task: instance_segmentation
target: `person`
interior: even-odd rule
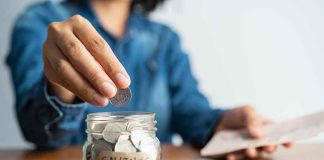
[[[67,0],[62,2],[52,1],[43,2],[32,5],[17,19],[13,31],[10,52],[7,58],[7,63],[10,68],[15,91],[16,102],[15,106],[16,112],[21,129],[26,140],[33,143],[38,149],[52,149],[68,145],[81,144],[86,140],[84,117],[89,113],[95,112],[128,111],[142,111],[155,112],[158,123],[157,135],[161,142],[170,144],[173,133],[180,134],[184,142],[191,145],[201,147],[206,144],[211,136],[221,130],[247,128],[251,136],[256,138],[263,135],[257,128],[267,123],[267,120],[256,113],[252,106],[244,106],[228,110],[212,109],[207,99],[198,89],[198,83],[191,71],[188,56],[182,49],[179,36],[168,26],[150,20],[148,14],[164,1],[162,0]],[[109,98],[115,96],[117,89],[131,87],[133,94],[131,102],[125,107],[114,107],[109,104]],[[258,156],[259,150],[251,148],[246,150],[246,156],[252,158]],[[273,152],[276,146],[267,146],[262,149],[268,152]],[[238,154],[228,154],[227,159],[235,159]]]

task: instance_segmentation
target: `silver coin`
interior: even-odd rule
[[[120,133],[126,130],[126,125],[123,123],[108,123],[105,128],[102,134],[103,134],[103,138],[108,142],[112,143],[116,143],[118,139],[118,137],[122,134]]]
[[[106,126],[106,122],[100,122],[96,123],[92,123],[88,126],[91,132],[94,133],[99,133],[103,132],[103,131]]]
[[[138,150],[139,148],[140,143],[143,138],[143,137],[148,136],[146,132],[145,134],[146,131],[142,130],[133,130],[135,131],[131,131],[131,134],[130,138],[132,142],[133,146],[134,145]]]
[[[144,136],[146,137],[142,137],[140,142],[139,143],[139,150],[142,152],[148,152],[148,153],[152,152],[152,149],[155,149],[151,147],[155,146],[154,138],[153,138],[149,136]]]
[[[122,134],[118,137],[118,141],[117,142],[128,140],[129,140],[130,135],[128,134]]]
[[[143,136],[140,142],[139,147],[140,152],[146,153],[151,155],[152,159],[157,159],[158,155],[158,151],[155,149],[158,148],[157,143],[156,144],[155,139],[149,136],[145,136],[144,138]]]
[[[103,139],[103,137],[102,133],[93,133],[91,134],[93,139],[98,140]]]
[[[115,146],[115,150],[113,151],[118,152],[123,152],[130,153],[135,152],[137,151],[135,147],[133,145],[129,139],[129,135],[120,135],[120,137],[119,137],[117,142]]]
[[[118,89],[118,90],[115,96],[111,98],[110,99],[110,103],[115,106],[123,106],[127,105],[130,102],[131,98],[132,97],[130,88],[127,88],[123,89]]]
[[[113,151],[113,144],[107,142],[103,140],[99,140],[94,143],[93,144],[91,149],[92,151],[92,158],[95,159],[97,158],[102,151]]]

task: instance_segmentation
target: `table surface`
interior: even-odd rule
[[[0,150],[0,159],[3,160],[82,160],[82,146],[75,146],[73,147],[68,147],[57,150],[51,151],[40,151],[18,150]],[[290,149],[285,149],[281,148],[275,153],[271,155],[265,155],[258,160],[320,160],[324,160],[324,144],[296,144]],[[162,160],[204,160],[199,157],[199,151],[194,149],[187,146],[176,147],[169,145],[162,145]]]

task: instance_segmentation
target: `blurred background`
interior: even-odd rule
[[[273,0],[269,1],[251,0],[228,0],[224,1],[206,0],[170,0],[150,16],[154,19],[167,24],[173,27],[182,37],[183,47],[191,57],[195,74],[200,81],[200,87],[207,94],[214,107],[230,108],[242,104],[253,104],[259,112],[277,121],[317,111],[324,110],[324,0]],[[27,5],[39,0],[13,0],[9,1],[0,1],[0,57],[1,61],[0,68],[0,101],[1,105],[0,118],[0,148],[22,148],[31,147],[23,139],[15,119],[13,91],[8,69],[4,62],[8,50],[11,28],[17,15],[22,12]],[[324,135],[304,142],[313,142],[324,143]]]

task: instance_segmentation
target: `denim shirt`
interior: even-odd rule
[[[122,39],[117,39],[108,32],[104,30],[88,3],[77,7],[64,2],[46,1],[29,6],[19,17],[14,25],[9,55],[7,59],[7,63],[11,70],[12,80],[14,85],[16,101],[15,105],[16,113],[20,127],[26,140],[33,143],[37,148],[56,148],[68,145],[81,144],[86,140],[86,126],[85,119],[87,114],[95,112],[128,111],[140,111],[155,112],[157,121],[157,137],[164,143],[170,143],[173,134],[180,134],[185,143],[200,146],[205,144],[222,116],[223,111],[219,109],[212,109],[207,99],[198,89],[198,84],[191,71],[188,55],[183,52],[178,35],[167,26],[151,21],[143,14],[132,11],[129,16],[125,33]],[[43,71],[42,46],[46,38],[48,25],[55,21],[62,21],[75,14],[79,14],[88,19],[95,28],[111,47],[114,53],[126,69],[132,80],[131,88],[133,95],[131,102],[125,107],[114,107],[110,105],[103,108],[97,108],[86,102],[71,104],[65,104],[54,95],[48,95],[46,81]]]

